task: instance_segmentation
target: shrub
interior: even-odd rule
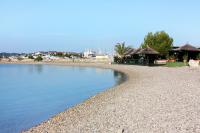
[[[200,60],[200,52],[197,56],[197,59]]]
[[[19,57],[17,57],[18,62],[19,61],[23,60],[23,58]]]
[[[114,56],[114,62],[118,64],[120,64],[124,63],[124,58],[121,58],[117,56]]]
[[[186,53],[183,57],[183,60],[187,61],[188,59],[188,55]]]
[[[38,61],[38,62],[43,60],[44,59],[40,56],[39,56],[35,58],[34,61]]]
[[[170,58],[168,59],[172,60],[176,60],[176,56],[174,55],[172,55],[168,57]]]
[[[28,59],[33,59],[35,58],[31,55],[28,55]]]
[[[58,53],[57,52],[55,56],[62,57],[66,56],[63,54],[65,53],[59,52]]]

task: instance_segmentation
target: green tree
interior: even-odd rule
[[[153,33],[151,32],[146,35],[144,39],[144,41],[141,45],[142,48],[146,48],[148,46],[159,52],[161,56],[162,56],[166,58],[168,54],[168,51],[172,48],[173,44],[173,38],[171,38],[165,31],[161,31],[159,32]]]
[[[118,57],[120,58],[124,58],[125,54],[126,50],[127,52],[128,47],[125,46],[125,42],[121,43],[117,43],[115,46],[115,52],[116,52]]]
[[[120,63],[124,63],[124,59],[125,55],[126,52],[129,47],[127,47],[125,46],[125,42],[121,43],[117,43],[115,46],[115,51],[117,55],[117,56],[114,57],[114,62]]]
[[[18,56],[17,59],[18,61],[22,61],[24,59],[22,57]]]

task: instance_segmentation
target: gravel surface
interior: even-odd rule
[[[30,129],[25,132],[48,133],[97,133],[149,133],[181,133],[185,132],[192,133],[190,132],[200,133],[200,68],[194,68],[184,67],[178,68],[156,67],[113,65],[91,65],[100,67],[111,68],[122,71],[128,75],[128,80],[122,84],[92,97],[84,102],[69,109]]]

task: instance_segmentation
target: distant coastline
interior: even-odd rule
[[[20,61],[18,60],[11,60],[7,59],[4,59],[0,60],[0,62],[1,64],[6,63],[15,63],[20,64],[29,63],[27,64],[32,63],[38,63],[36,64],[40,63],[38,64],[43,63],[98,63],[109,64],[113,61],[110,59],[66,59],[50,60],[47,61],[43,60],[45,61],[41,61],[37,62],[39,61],[35,61],[32,59],[25,59]]]

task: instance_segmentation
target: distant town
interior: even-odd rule
[[[105,52],[103,52],[100,50],[96,51],[91,49],[88,49],[81,53],[75,52],[70,52],[52,51],[41,51],[30,53],[13,53],[1,52],[0,55],[0,60],[3,61],[8,61],[12,62],[19,61],[29,61],[33,60],[38,61],[63,61],[67,60],[84,59],[92,59],[103,60],[107,60],[112,58],[112,56]]]
[[[80,62],[89,63],[96,62],[121,64],[138,65],[150,65],[148,66],[156,65],[179,66],[200,66],[200,48],[192,45],[188,43],[182,44],[184,45],[174,46],[173,43],[174,39],[168,35],[165,31],[159,31],[154,33],[150,32],[145,36],[144,41],[139,48],[135,48],[125,45],[126,42],[118,43],[114,46],[115,52],[114,54],[108,53],[101,50],[96,51],[91,49],[87,49],[83,52],[79,53],[75,52],[48,51],[42,51],[31,53],[0,53],[0,61],[3,62],[25,62],[25,63],[34,61],[53,62]]]

